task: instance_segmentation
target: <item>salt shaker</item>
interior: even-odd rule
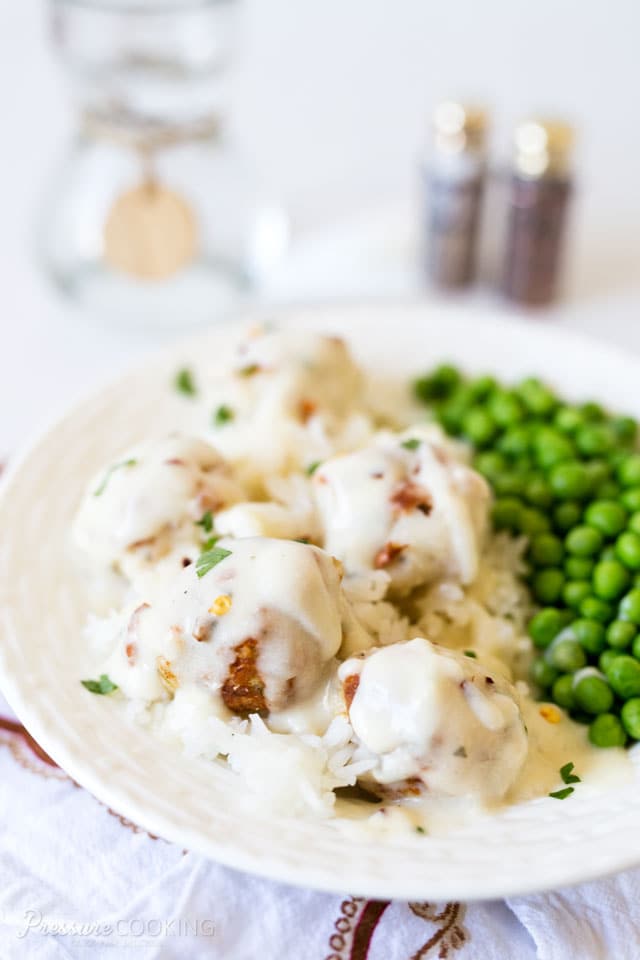
[[[450,289],[462,288],[473,281],[475,270],[477,238],[486,167],[485,148],[487,120],[486,113],[481,109],[460,103],[448,101],[438,104],[433,117],[434,139],[432,153],[424,169],[425,189],[427,206],[426,241],[426,273],[433,286]]]
[[[510,300],[525,305],[543,306],[551,302],[556,294],[561,262],[563,240],[568,206],[572,190],[569,161],[573,138],[572,128],[564,123],[536,120],[522,123],[516,128],[514,166],[510,181],[510,195],[503,283],[503,291]]]

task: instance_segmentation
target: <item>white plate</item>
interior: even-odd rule
[[[640,770],[634,783],[600,795],[575,793],[568,803],[542,798],[446,838],[412,837],[392,844],[346,839],[327,822],[291,821],[258,813],[250,819],[238,813],[239,782],[228,771],[174,755],[141,728],[131,725],[112,701],[88,695],[78,681],[87,666],[81,635],[87,602],[68,560],[68,526],[87,478],[103,463],[150,430],[167,429],[177,401],[168,387],[174,370],[188,359],[217,348],[229,335],[229,327],[219,327],[206,336],[184,344],[87,400],[49,431],[11,470],[0,501],[0,664],[2,690],[23,723],[44,749],[76,780],[112,808],[152,832],[229,865],[292,883],[380,898],[459,899],[502,897],[581,881],[640,863]],[[329,307],[286,312],[284,323],[346,334],[359,360],[388,373],[414,374],[447,357],[475,371],[492,371],[508,379],[537,372],[574,398],[597,397],[617,409],[640,413],[640,362],[620,352],[547,326],[485,320],[457,307],[379,305],[370,307]]]

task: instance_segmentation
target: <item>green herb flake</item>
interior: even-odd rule
[[[132,458],[115,464],[108,468],[101,483],[94,492],[94,496],[100,496],[104,492],[113,473],[122,468],[129,468],[135,466],[138,461]]]
[[[203,542],[201,549],[202,553],[210,551],[216,544],[221,538],[219,535],[214,535]]]
[[[453,755],[459,758],[467,758],[468,754],[463,744],[458,748],[457,748]]]
[[[232,553],[232,552],[221,547],[214,546],[211,548],[201,553],[196,562],[196,572],[198,577],[201,578],[207,574],[210,570]]]
[[[228,423],[234,419],[234,413],[232,409],[225,405],[220,405],[213,415],[213,422],[215,426],[221,426]]]
[[[89,692],[100,695],[108,695],[117,690],[118,686],[112,682],[107,674],[102,674],[98,680],[82,680],[81,683]]]
[[[242,377],[250,377],[260,372],[260,365],[256,363],[246,365],[238,370],[238,375]]]
[[[560,768],[560,775],[564,784],[569,784],[581,782],[581,778],[573,773],[574,767],[574,762],[569,762]]]
[[[422,835],[426,834],[425,828],[419,825],[415,827],[415,832]]]
[[[183,368],[177,372],[174,381],[174,386],[177,391],[188,396],[194,396],[197,392],[192,373],[188,368]]]
[[[401,446],[406,450],[415,451],[420,445],[421,441],[417,438],[410,438],[402,442]]]
[[[213,530],[213,515],[211,510],[207,510],[198,521],[195,521],[195,525],[203,528],[204,532],[209,533]]]
[[[294,538],[294,541],[305,545],[309,545],[311,542],[309,538],[303,538]]]
[[[556,799],[563,800],[569,796],[574,792],[574,788],[570,786],[564,788],[549,794],[549,797]]]
[[[321,465],[323,461],[314,461],[308,465],[306,469],[306,474],[311,477]]]
[[[465,656],[470,658],[477,659],[477,655],[475,651],[470,649],[468,650],[464,650],[463,652]]]

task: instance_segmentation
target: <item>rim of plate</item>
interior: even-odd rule
[[[277,317],[279,322],[342,333],[360,355],[367,341],[431,334],[436,346],[446,326],[449,350],[399,362],[398,344],[389,344],[390,360],[409,377],[436,359],[451,359],[465,366],[492,369],[485,355],[493,346],[516,377],[526,371],[554,377],[572,357],[572,390],[579,395],[587,391],[613,405],[640,414],[640,392],[635,400],[632,387],[640,378],[640,359],[583,334],[492,315],[460,304],[380,301],[374,303],[298,305],[244,309],[226,322],[155,352],[148,361],[92,392],[37,435],[11,463],[0,484],[0,522],[4,531],[0,552],[0,688],[13,710],[39,744],[74,780],[107,805],[150,832],[229,866],[279,881],[328,891],[397,899],[486,899],[519,895],[587,881],[640,863],[640,841],[633,843],[640,817],[640,758],[634,749],[635,784],[568,804],[554,804],[544,798],[512,808],[482,823],[487,830],[463,831],[443,837],[413,838],[388,845],[345,838],[328,821],[296,820],[258,814],[250,821],[233,806],[243,801],[237,778],[223,770],[214,775],[205,761],[191,761],[175,753],[178,776],[163,754],[160,742],[97,698],[81,699],[75,670],[55,644],[56,626],[69,617],[79,631],[82,602],[66,593],[66,564],[54,573],[61,579],[43,611],[37,588],[47,588],[46,549],[65,551],[62,539],[43,546],[44,560],[32,553],[42,516],[21,510],[39,488],[38,468],[52,455],[47,481],[68,481],[71,466],[56,462],[56,444],[85,437],[87,424],[116,410],[127,386],[163,385],[165,375],[209,344],[236,332],[240,321],[259,323]],[[554,354],[548,369],[529,369],[529,356]],[[37,655],[51,651],[62,656],[53,672]],[[199,822],[215,798],[221,799],[212,821]],[[114,743],[103,732],[106,721],[122,738]],[[82,488],[92,468],[87,467],[79,481]],[[76,452],[82,464],[84,446]]]

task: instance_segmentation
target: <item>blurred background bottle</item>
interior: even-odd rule
[[[118,319],[168,325],[210,320],[260,283],[261,276],[282,253],[287,237],[286,223],[280,210],[263,206],[255,172],[234,143],[226,120],[230,69],[236,51],[239,29],[237,0],[50,0],[53,43],[66,69],[77,114],[77,133],[50,189],[38,229],[38,245],[46,271],[58,287],[90,310]]]
[[[448,101],[439,104],[435,110],[433,120],[433,145],[423,171],[427,214],[426,220],[425,252],[427,277],[434,287],[448,289],[462,288],[470,284],[475,277],[478,233],[486,168],[486,142],[487,116],[484,110],[457,102]]]
[[[515,147],[513,167],[509,188],[509,203],[503,282],[503,291],[510,300],[525,305],[543,306],[550,303],[556,295],[560,273],[567,213],[572,187],[569,164],[574,137],[572,128],[564,123],[534,120],[522,123],[516,128],[514,140]]]

